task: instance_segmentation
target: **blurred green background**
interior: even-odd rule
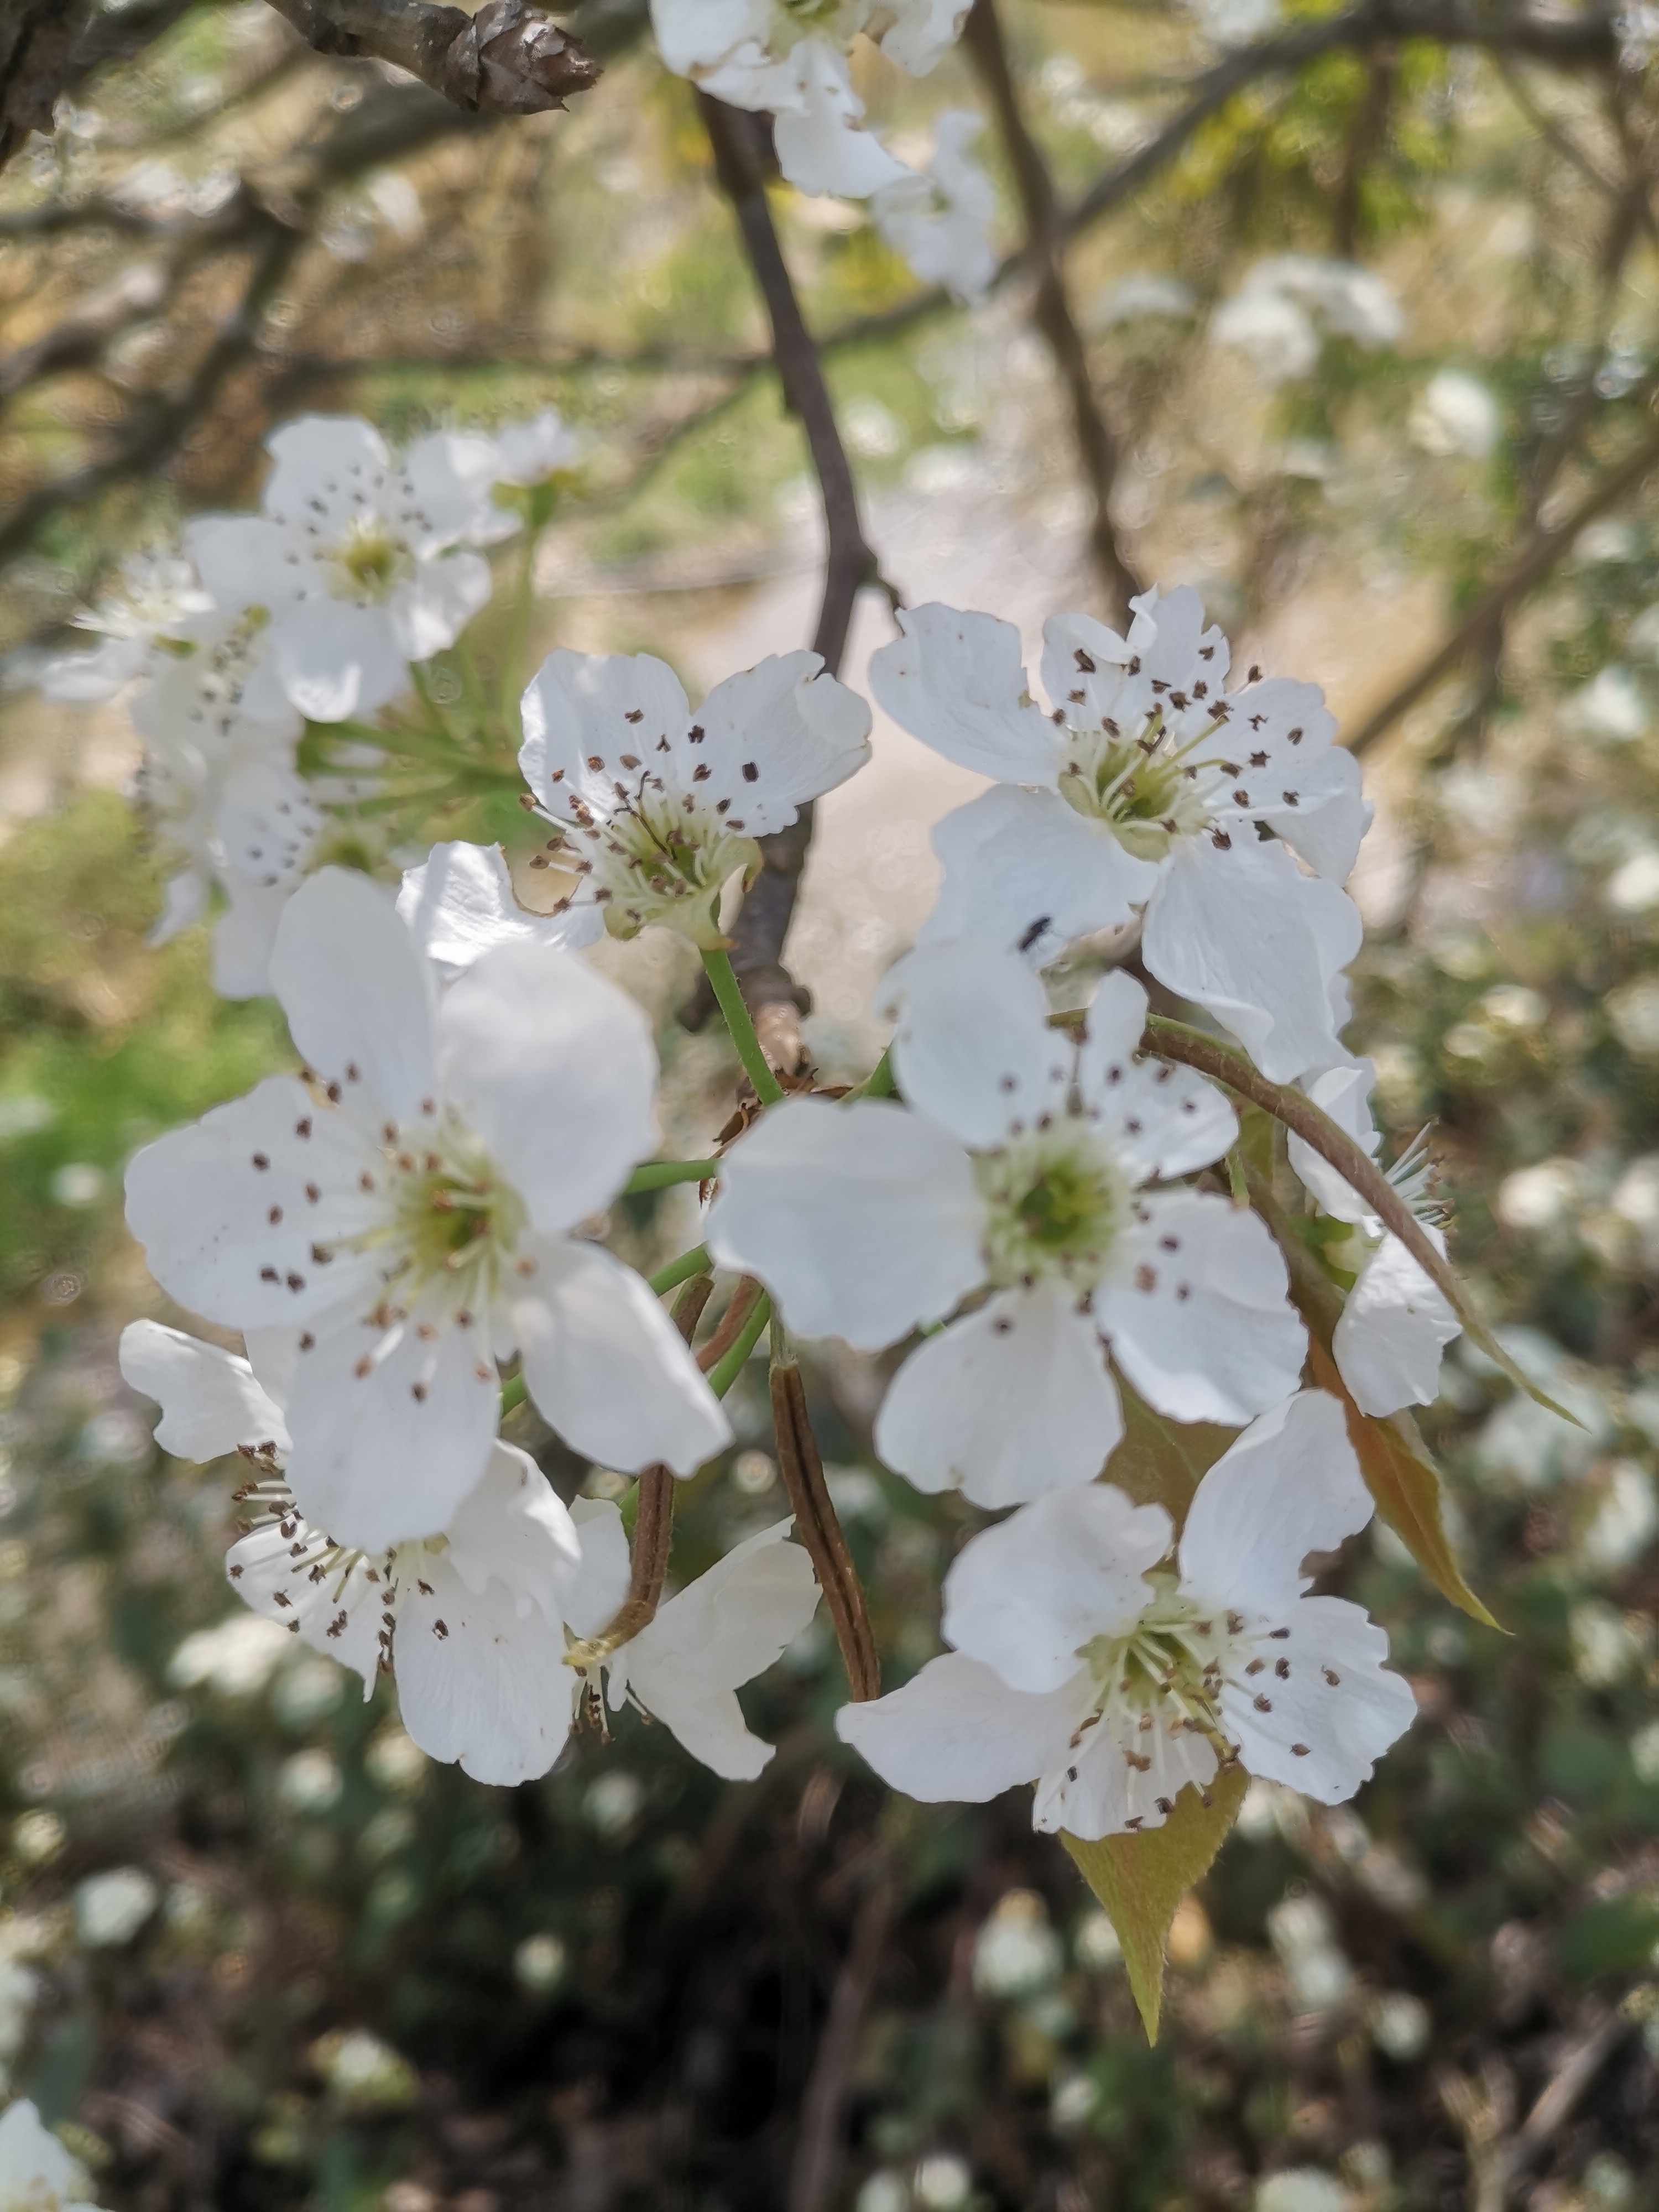
[[[1196,583],[1237,659],[1325,682],[1351,737],[1517,561],[1537,556],[1534,587],[1509,601],[1365,750],[1379,819],[1358,879],[1357,1042],[1397,1146],[1428,1121],[1455,1207],[1452,1248],[1512,1345],[1583,1425],[1538,1410],[1455,1353],[1426,1428],[1444,1457],[1470,1577],[1511,1634],[1473,1626],[1385,1534],[1353,1547],[1342,1586],[1379,1613],[1422,1707],[1420,1723],[1355,1804],[1329,1813],[1255,1784],[1218,1867],[1182,1911],[1162,2042],[1146,2049],[1108,1926],[1018,1793],[986,1809],[886,1800],[830,1728],[844,1692],[822,1623],[745,1701],[780,1746],[759,1783],[734,1789],[629,1714],[580,1737],[546,1782],[487,1790],[409,1743],[386,1686],[364,1705],[353,1680],[234,1606],[220,1562],[233,1522],[225,1471],[170,1462],[114,1363],[123,1322],[165,1309],[124,1235],[120,1174],[134,1146],[288,1062],[270,1003],[215,1000],[201,931],[160,951],[158,857],[122,792],[135,757],[119,711],[45,707],[32,690],[70,619],[128,550],[164,537],[184,513],[257,497],[260,436],[303,408],[356,409],[397,437],[557,405],[591,435],[590,461],[543,547],[532,641],[662,653],[710,678],[805,638],[814,592],[805,458],[763,369],[761,320],[685,86],[663,75],[634,10],[588,1],[607,76],[569,115],[480,121],[376,66],[319,59],[259,0],[125,11],[133,48],[69,95],[0,178],[0,2064],[132,2212],[1633,2212],[1659,2203],[1659,523],[1640,477],[1582,527],[1567,527],[1650,436],[1659,362],[1654,89],[1642,55],[1567,5],[1556,46],[1481,10],[1387,40],[1320,5],[1255,11],[1286,66],[1241,70],[1236,88],[1079,231],[1068,264],[1099,401],[1121,446],[1118,527],[1144,574]],[[916,284],[860,210],[774,193],[774,214],[817,329],[884,564],[912,598],[956,595],[1030,623],[1050,605],[1099,603],[1082,553],[1086,499],[1018,271],[975,310],[909,313]],[[1029,118],[1066,196],[1121,174],[1205,82],[1230,27],[1221,9],[1010,1],[1005,23]],[[827,811],[793,948],[817,1010],[808,1035],[829,1072],[866,1050],[868,988],[931,896],[927,823],[959,795],[880,733],[863,812]],[[817,1412],[890,1682],[935,1650],[939,1576],[975,1516],[873,1466],[869,1367],[824,1355]],[[739,1446],[682,1500],[674,1571],[682,1578],[782,1510],[757,1369],[738,1383]],[[693,977],[676,950],[608,956],[659,1018],[672,1144],[699,1149],[730,1109],[733,1065],[674,1018]],[[939,108],[976,102],[966,58],[917,84],[877,63],[860,86],[883,129],[924,151]],[[1316,266],[1357,262],[1385,285],[1397,315],[1311,307]],[[683,1194],[628,1203],[624,1249],[659,1259],[684,1241]],[[593,1477],[538,1430],[520,1433],[567,1493]],[[396,825],[404,839],[502,832],[482,812]]]

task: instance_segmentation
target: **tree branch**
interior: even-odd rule
[[[1096,400],[1087,351],[1070,304],[1062,261],[1066,227],[1046,162],[1024,120],[994,0],[975,0],[966,21],[963,40],[992,102],[1022,203],[1027,234],[1024,259],[1036,279],[1032,317],[1048,345],[1067,393],[1079,453],[1095,506],[1090,536],[1091,551],[1115,617],[1127,620],[1129,600],[1144,588],[1117,541],[1109,507],[1120,463],[1117,442]]]
[[[766,196],[763,123],[700,92],[697,96],[721,189],[732,205],[772,330],[772,353],[787,408],[801,423],[820,489],[826,532],[825,583],[812,647],[831,674],[839,673],[858,590],[878,577],[877,560],[864,535],[855,480],[838,428],[817,348],[808,329],[775,232]],[[763,868],[744,900],[733,927],[732,962],[769,1057],[787,1073],[794,1072],[805,1057],[798,1024],[806,997],[782,964],[781,956],[812,831],[812,808],[806,806],[791,828],[760,840]]]
[[[1370,747],[1438,682],[1499,633],[1513,605],[1537,587],[1553,571],[1585,527],[1637,491],[1659,463],[1659,430],[1651,429],[1625,459],[1610,470],[1559,523],[1539,528],[1506,571],[1425,659],[1367,719],[1346,744],[1357,754]]]
[[[488,0],[475,15],[432,0],[268,0],[312,47],[325,54],[377,59],[402,68],[462,108],[529,114],[565,106],[567,94],[588,90],[601,74],[599,64],[544,11],[524,0]]]

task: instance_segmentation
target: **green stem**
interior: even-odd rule
[[[724,1396],[745,1365],[771,1316],[769,1297],[763,1290],[738,1338],[708,1375],[709,1386],[718,1398]]]
[[[490,705],[470,639],[464,633],[456,646],[456,657],[463,684],[464,694],[474,717],[475,726],[474,734],[480,742],[489,744],[492,737]]]
[[[651,1162],[635,1169],[624,1187],[624,1194],[634,1195],[678,1184],[710,1180],[719,1174],[722,1162],[715,1158],[682,1161]]]
[[[535,558],[542,534],[540,528],[528,526],[523,543],[523,557],[505,645],[499,695],[499,708],[502,728],[511,744],[514,730],[520,729],[519,702],[525,686],[525,664],[532,601]]]
[[[888,1097],[895,1095],[896,1086],[889,1048],[883,1054],[870,1074],[847,1094],[848,1101],[868,1097],[872,1098]]]
[[[500,1394],[500,1410],[503,1417],[526,1401],[527,1395],[527,1386],[523,1373],[519,1373],[501,1383]]]
[[[710,1265],[707,1248],[700,1244],[668,1262],[662,1269],[647,1279],[650,1289],[659,1296],[699,1273]]]
[[[410,663],[410,674],[415,691],[425,711],[426,718],[434,736],[447,744],[453,754],[459,755],[462,750],[455,734],[432,689],[430,674],[422,663]]]
[[[718,1004],[757,1097],[768,1106],[779,1103],[785,1095],[762,1049],[728,955],[722,949],[703,952],[704,967]]]

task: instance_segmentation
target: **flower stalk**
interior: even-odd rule
[[[854,1702],[867,1702],[880,1696],[879,1660],[862,1588],[828,1491],[821,1458],[811,1425],[801,1370],[782,1348],[770,1367],[769,1387],[778,1461],[794,1512],[797,1528],[812,1561],[832,1620]]]
[[[765,1106],[780,1103],[784,1092],[763,1050],[728,955],[724,950],[706,950],[703,954],[704,969],[722,1015],[756,1095]]]

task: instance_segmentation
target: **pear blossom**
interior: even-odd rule
[[[667,67],[732,106],[773,113],[778,163],[785,178],[806,194],[837,193],[864,198],[906,175],[905,167],[860,125],[864,106],[852,88],[847,52],[860,32],[866,33],[902,70],[925,76],[957,38],[968,9],[962,0],[823,0],[805,8],[790,0],[652,0],[652,19],[659,51]]]
[[[189,561],[176,553],[148,551],[132,556],[124,565],[118,586],[94,607],[76,616],[76,627],[100,635],[103,641],[93,650],[56,657],[43,670],[40,687],[46,698],[65,703],[98,702],[112,697],[136,678],[154,673],[214,604]]]
[[[1368,351],[1395,343],[1403,332],[1406,320],[1395,295],[1376,273],[1346,260],[1292,253],[1272,257],[1257,263],[1247,273],[1237,292],[1217,309],[1210,327],[1215,343],[1246,352],[1266,380],[1276,383],[1304,375],[1316,364],[1325,336],[1350,337]]]
[[[489,564],[471,548],[493,542],[518,527],[517,519],[490,497],[497,471],[496,445],[489,438],[441,432],[422,440],[397,464],[373,426],[355,418],[309,416],[284,425],[266,441],[275,464],[264,491],[263,514],[198,517],[185,531],[185,547],[217,605],[227,611],[263,607],[272,618],[270,647],[273,671],[289,702],[313,721],[337,722],[376,711],[405,689],[409,665],[450,645],[490,595]]]
[[[1413,1403],[1431,1404],[1438,1395],[1442,1348],[1461,1333],[1462,1323],[1443,1293],[1336,1170],[1303,1139],[1292,1134],[1288,1143],[1291,1166],[1326,1215],[1354,1225],[1346,1244],[1326,1249],[1337,1264],[1352,1268],[1357,1276],[1334,1334],[1333,1354],[1345,1383],[1363,1413],[1382,1418]],[[1308,1096],[1375,1159],[1381,1139],[1370,1108],[1375,1065],[1368,1060],[1331,1068],[1304,1085]],[[1434,1171],[1420,1136],[1385,1173],[1436,1249],[1444,1255],[1443,1209],[1432,1194]]]
[[[945,872],[937,905],[920,933],[923,942],[970,936],[1017,947],[1039,966],[1054,959],[1072,939],[1144,915],[1143,957],[1152,974],[1181,996],[1205,1007],[1276,1081],[1342,1059],[1337,1032],[1348,1013],[1344,969],[1362,941],[1359,913],[1342,889],[1370,817],[1356,760],[1333,744],[1336,726],[1316,686],[1252,672],[1240,690],[1224,691],[1231,649],[1219,629],[1206,628],[1196,592],[1140,596],[1127,641],[1085,615],[1057,615],[1045,625],[1042,679],[1053,705],[1047,713],[1032,699],[1012,624],[933,604],[898,615],[902,635],[872,657],[875,697],[902,726],[956,763],[997,779],[992,788],[943,819],[933,838]]]
[[[1332,1549],[1370,1520],[1371,1507],[1337,1401],[1318,1391],[1294,1395],[1251,1424],[1199,1484],[1169,1569],[1172,1523],[1162,1505],[1139,1505],[1105,1482],[1050,1494],[972,1539],[945,1576],[943,1633],[952,1648],[895,1693],[839,1712],[837,1731],[892,1785],[922,1801],[984,1801],[1019,1783],[1035,1782],[1034,1826],[1089,1839],[1161,1827],[1188,1784],[1203,1795],[1221,1769],[1234,1764],[1331,1805],[1349,1798],[1415,1717],[1410,1686],[1386,1667],[1387,1638],[1354,1603],[1309,1592],[1300,1567],[1309,1551]]]
[[[1048,1025],[1042,982],[1013,955],[958,942],[919,948],[896,969],[887,988],[900,1013],[891,1054],[903,1101],[791,1099],[773,1109],[727,1152],[705,1237],[716,1259],[760,1277],[792,1328],[874,1350],[952,1315],[899,1368],[878,1416],[874,1443],[884,1461],[926,1492],[957,1486],[981,1506],[1000,1507],[1093,1480],[1123,1431],[1112,1361],[1145,1401],[1176,1419],[1241,1424],[1295,1389],[1305,1353],[1305,1334],[1287,1301],[1285,1264],[1261,1221],[1221,1196],[1158,1186],[1215,1161],[1237,1139],[1236,1115],[1219,1092],[1189,1070],[1136,1057],[1147,1003],[1141,986],[1120,970],[1103,978],[1078,1044]]]
[[[331,866],[311,878],[289,902],[277,926],[270,981],[308,1068],[304,1079],[282,1074],[139,1151],[127,1170],[128,1218],[157,1279],[180,1304],[234,1329],[294,1331],[297,1359],[288,1399],[289,1480],[300,1510],[342,1543],[369,1553],[447,1528],[495,1449],[499,1361],[518,1352],[530,1396],[574,1449],[623,1469],[662,1462],[687,1474],[731,1439],[726,1419],[659,1303],[639,1276],[574,1231],[614,1198],[633,1165],[655,1150],[655,1056],[644,1014],[616,987],[556,945],[501,945],[440,996],[434,970],[382,892],[367,878]]]
[[[717,685],[694,717],[675,673],[653,655],[590,656],[560,648],[549,656],[523,696],[520,769],[556,833],[548,848],[552,862],[582,878],[562,910],[600,908],[611,933],[629,938],[649,923],[667,923],[706,949],[720,946],[720,893],[736,872],[750,882],[762,864],[757,839],[793,823],[802,805],[842,782],[869,758],[870,709],[808,650],[773,656]]]
[[[957,299],[970,301],[983,296],[999,264],[992,234],[996,216],[995,191],[988,176],[968,151],[982,128],[982,118],[969,110],[948,110],[938,117],[934,152],[926,172],[911,173],[882,188],[872,199],[872,215],[883,238],[923,282],[944,283]]]
[[[480,1478],[441,1532],[371,1554],[339,1546],[298,1512],[283,1470],[290,1443],[276,1368],[293,1366],[264,1346],[260,1373],[247,1360],[151,1321],[137,1321],[124,1331],[119,1358],[126,1381],[162,1405],[157,1439],[177,1455],[205,1460],[238,1450],[251,1464],[250,1478],[237,1496],[251,1516],[226,1558],[228,1581],[249,1607],[361,1675],[367,1699],[383,1670],[395,1674],[404,1729],[421,1750],[487,1783],[508,1786],[547,1772],[568,1735],[570,1695],[562,1609],[580,1576],[581,1545],[570,1514],[528,1455],[498,1442]]]
[[[502,849],[459,842],[434,845],[425,862],[404,872],[397,910],[446,981],[452,981],[493,946],[506,943],[540,943],[580,946],[592,942],[604,933],[603,909],[594,905],[571,904],[561,914],[540,914],[519,904]]]
[[[495,473],[497,483],[530,489],[578,465],[585,455],[586,441],[565,423],[556,410],[546,408],[527,422],[507,426],[494,434],[496,459]]]
[[[629,1577],[629,1549],[617,1505],[610,1500],[577,1498],[571,1510],[582,1546],[578,1584],[566,1602],[566,1619],[575,1643],[566,1656],[579,1705],[585,1692],[597,1711],[602,1696],[614,1711],[630,1702],[666,1726],[685,1749],[727,1780],[753,1780],[773,1758],[775,1747],[750,1732],[734,1692],[773,1664],[812,1619],[819,1595],[810,1559],[802,1547],[785,1541],[793,1523],[787,1518],[751,1534],[696,1579],[659,1605],[653,1620],[629,1641],[584,1664],[584,1646],[601,1635],[626,1597]]]
[[[55,2135],[46,2129],[33,2102],[19,2099],[0,2116],[0,2212],[92,2212],[91,2185],[82,2167]]]

